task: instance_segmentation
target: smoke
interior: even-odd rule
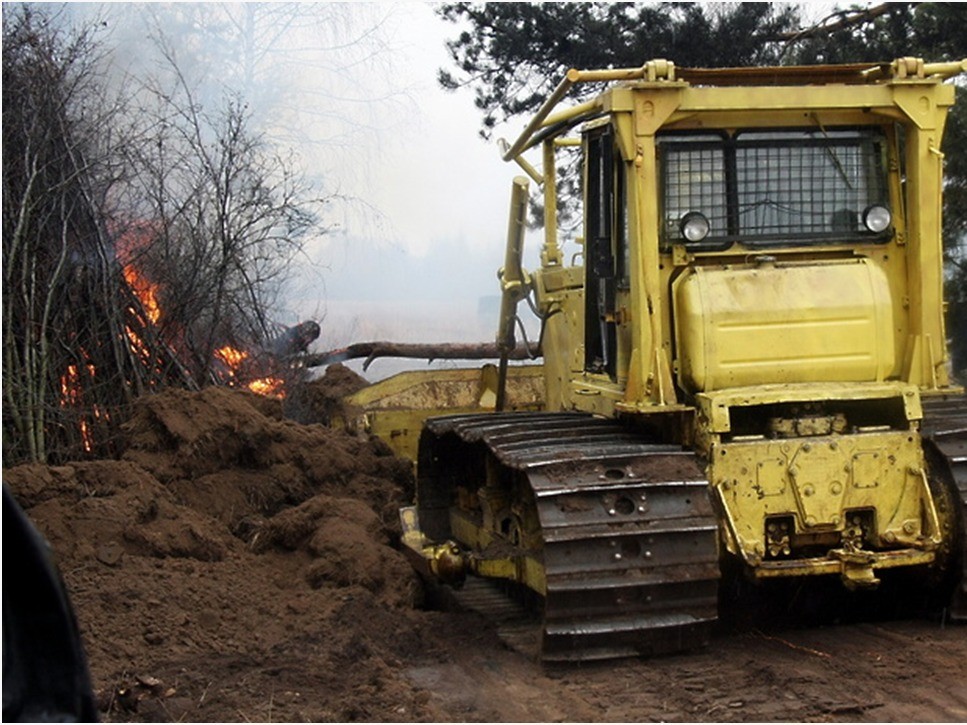
[[[495,273],[502,259],[509,185],[516,170],[500,161],[497,150],[477,138],[478,117],[469,95],[444,93],[436,84],[436,70],[447,62],[444,43],[448,29],[425,4],[324,3],[228,3],[90,4],[66,4],[64,13],[76,22],[98,22],[112,86],[133,98],[149,87],[173,93],[180,73],[195,98],[204,106],[217,107],[228,95],[242,98],[257,128],[273,141],[279,154],[293,156],[320,195],[329,199],[324,211],[331,233],[308,240],[286,300],[288,325],[308,317],[330,317],[322,338],[337,324],[333,309],[350,301],[374,303],[359,315],[380,315],[380,320],[363,319],[354,330],[412,324],[414,329],[387,329],[387,337],[406,339],[429,326],[383,313],[382,304],[404,306],[420,300],[444,302],[429,311],[438,317],[455,317],[455,305],[476,310],[481,297],[498,293]],[[351,316],[343,332],[354,332]]]

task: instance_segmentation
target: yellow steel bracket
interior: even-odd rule
[[[419,517],[416,506],[400,508],[400,517],[402,532],[403,551],[417,570],[442,582],[457,587],[461,586],[467,574],[467,562],[457,544],[451,541],[435,544],[428,541],[420,528]]]
[[[872,552],[861,550],[852,551],[845,549],[830,550],[830,557],[840,562],[842,567],[840,573],[842,581],[845,587],[852,591],[867,589],[875,589],[881,581],[875,576],[874,567],[877,558]]]
[[[589,82],[642,81],[653,82],[664,81],[673,82],[677,78],[674,62],[661,59],[646,62],[642,67],[596,70],[580,70],[572,67],[525,128],[513,145],[503,148],[503,161],[516,160],[525,151],[540,141],[540,131],[560,124],[578,120],[592,115],[601,109],[601,102],[598,98],[555,113],[551,113],[575,84]]]
[[[500,412],[504,408],[506,392],[507,369],[509,353],[516,345],[515,332],[516,311],[518,303],[529,294],[532,286],[531,279],[522,266],[522,258],[529,185],[527,179],[522,177],[515,177],[513,183],[504,266],[498,271],[502,292],[502,297],[499,324],[496,342],[500,355],[496,410]]]
[[[967,59],[956,61],[932,63],[925,63],[922,58],[905,57],[895,60],[891,65],[891,71],[894,78],[899,79],[923,79],[935,76],[945,79],[953,77],[962,73],[967,73]]]
[[[925,516],[929,525],[930,534],[930,538],[924,543],[927,550],[931,550],[939,548],[943,540],[943,533],[938,512],[936,507],[935,498],[931,493],[926,471],[921,467],[915,471],[920,481],[922,488],[921,497],[925,510]]]

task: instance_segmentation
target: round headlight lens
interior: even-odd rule
[[[880,205],[872,205],[865,210],[863,214],[863,223],[869,231],[876,233],[882,232],[889,228],[892,221],[892,216],[890,211],[886,206]]]
[[[710,231],[710,225],[708,220],[702,213],[693,211],[685,214],[680,221],[680,229],[683,237],[689,242],[697,242],[701,241],[707,237]]]

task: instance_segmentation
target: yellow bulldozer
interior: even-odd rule
[[[457,586],[469,575],[508,582],[528,593],[541,614],[541,655],[546,660],[577,660],[673,652],[703,646],[716,619],[721,571],[738,571],[750,581],[812,577],[838,578],[848,590],[874,589],[892,570],[914,572],[946,602],[946,617],[966,617],[964,512],[967,507],[967,408],[962,389],[951,381],[944,323],[941,213],[944,124],[955,94],[949,79],[967,70],[967,61],[940,64],[905,57],[892,63],[692,70],[658,59],[633,69],[571,70],[503,156],[524,169],[513,185],[495,364],[483,371],[412,372],[366,389],[349,400],[357,421],[417,461],[417,502],[401,512],[406,549],[424,574]],[[511,366],[517,304],[529,296],[540,319],[541,366]],[[545,227],[539,269],[528,273],[521,263],[530,182],[542,189]],[[559,197],[559,155],[580,153],[582,198]],[[561,204],[584,220],[577,254],[565,256],[556,222]],[[575,84],[602,84],[599,95],[570,107],[559,107]]]

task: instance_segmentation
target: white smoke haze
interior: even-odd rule
[[[172,59],[197,101],[213,109],[233,94],[246,101],[254,123],[284,155],[290,151],[319,194],[332,198],[323,211],[331,232],[308,241],[285,302],[284,324],[310,318],[320,320],[324,331],[315,349],[325,349],[374,338],[411,342],[464,342],[493,340],[497,314],[484,298],[499,294],[495,271],[502,262],[510,181],[520,171],[501,161],[496,145],[478,138],[479,118],[470,93],[448,93],[439,88],[435,74],[448,63],[444,43],[455,29],[435,16],[430,4],[410,3],[70,3],[63,10],[74,22],[98,22],[100,39],[111,63],[110,78],[122,93],[136,94],[149,77],[161,89],[177,88]],[[529,239],[529,259],[535,259],[538,245]]]

